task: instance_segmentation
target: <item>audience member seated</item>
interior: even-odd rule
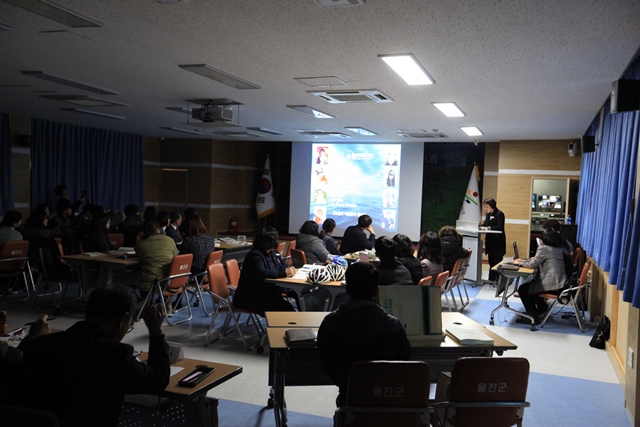
[[[374,247],[375,247],[376,254],[380,261],[379,265],[377,268],[380,276],[379,285],[412,285],[413,281],[409,270],[396,258],[397,252],[397,243],[390,238],[383,236],[376,239]]]
[[[158,304],[148,306],[144,313],[144,321],[149,333],[148,361],[142,364],[133,354],[134,347],[120,342],[133,327],[136,300],[132,290],[123,286],[97,287],[90,295],[85,310],[85,320],[76,323],[64,332],[51,333],[32,340],[24,346],[22,377],[17,385],[20,390],[19,404],[54,413],[64,427],[85,426],[117,426],[125,394],[145,393],[157,394],[163,391],[169,382],[170,374],[169,351],[161,328],[164,317],[164,309]]]
[[[378,290],[379,273],[371,264],[355,263],[346,270],[346,292],[351,298],[336,310],[325,317],[319,329],[317,339],[317,347],[326,373],[339,388],[339,394],[336,401],[337,406],[342,406],[345,401],[349,371],[352,364],[357,361],[382,360],[409,360],[410,346],[404,327],[400,321],[389,314],[374,301],[378,298]]]
[[[114,249],[109,239],[108,232],[110,225],[110,219],[106,213],[96,214],[91,221],[90,231],[85,242],[83,244],[84,252],[107,252]]]
[[[338,242],[331,236],[336,227],[336,222],[331,218],[327,218],[322,225],[322,233],[321,231],[320,236],[329,254],[336,255],[343,255],[338,248]]]
[[[0,228],[0,247],[5,241],[23,240],[23,235],[16,229],[21,226],[22,219],[22,215],[20,212],[13,210],[8,210],[4,215],[2,221],[2,225]]]
[[[161,234],[166,235],[166,229],[169,225],[170,220],[170,216],[169,212],[165,211],[159,211],[156,217],[156,219],[160,226],[161,230]]]
[[[85,202],[84,192],[81,196],[75,203],[72,203],[68,196],[69,196],[69,191],[67,185],[61,184],[54,189],[54,193],[59,197],[56,204],[56,212],[60,212],[70,207],[72,210],[71,216],[78,211],[79,207]]]
[[[565,266],[565,272],[569,278],[572,274],[574,269],[573,262],[574,249],[573,246],[560,231],[560,224],[557,220],[549,219],[544,221],[543,226],[543,230],[550,230],[554,231],[559,235],[562,242],[561,246],[563,250]]]
[[[176,211],[170,212],[170,221],[169,225],[165,228],[165,234],[173,239],[176,245],[182,244],[183,239],[182,235],[180,231],[180,227],[182,223],[182,217],[180,213]]]
[[[196,210],[193,208],[186,208],[184,212],[184,215],[183,220],[180,226],[180,231],[183,237],[186,232],[187,225],[186,221],[193,216],[197,215]]]
[[[359,216],[357,225],[347,227],[347,228],[342,239],[340,250],[343,254],[348,254],[365,250],[370,250],[374,247],[375,239],[375,233],[371,225],[372,223],[372,218],[367,214]],[[370,233],[368,237],[365,232],[366,230]]]
[[[329,253],[323,242],[320,238],[320,234],[318,228],[318,224],[313,221],[305,221],[299,231],[299,233],[296,239],[296,249],[304,251],[307,263],[310,264],[325,264]]]
[[[419,259],[415,257],[413,243],[409,237],[403,234],[396,234],[393,238],[397,245],[397,258],[408,270],[411,274],[412,282],[417,285],[418,283],[423,277],[422,267]]]
[[[178,254],[178,250],[174,241],[170,237],[160,234],[160,227],[157,221],[148,221],[144,223],[144,229],[146,238],[137,242],[134,248],[140,262],[139,287],[142,296],[145,296],[154,284],[156,279],[160,279],[167,276],[174,257]]]
[[[418,248],[418,257],[421,263],[423,277],[431,276],[435,279],[438,274],[444,271],[443,264],[444,256],[443,258],[442,251],[441,240],[435,232],[429,231],[421,236]]]
[[[282,297],[283,289],[273,283],[264,282],[268,278],[290,277],[295,274],[295,268],[286,266],[276,253],[277,241],[277,233],[263,229],[257,232],[253,243],[253,247],[246,256],[244,260],[237,290],[233,300],[234,305],[260,315],[264,316],[265,311],[294,311],[293,306]]]
[[[16,348],[9,345],[4,341],[0,341],[0,402],[6,402],[10,399],[9,389],[11,385],[18,381],[20,377],[19,373],[22,363],[22,350],[29,341],[37,337],[51,332],[51,328],[48,322],[48,316],[45,313],[32,323],[27,336],[21,340],[20,345]]]
[[[125,207],[124,212],[126,217],[119,225],[118,231],[124,235],[124,239],[123,246],[128,247],[133,247],[136,243],[136,238],[139,233],[143,231],[143,225],[144,221],[140,216],[139,207],[135,204],[130,204]]]
[[[23,239],[29,241],[29,257],[32,262],[36,260],[36,256],[40,248],[51,249],[53,242],[53,232],[48,227],[48,218],[45,212],[40,212],[31,215],[27,220],[22,232]]]
[[[61,210],[57,211],[56,215],[53,216],[49,221],[49,228],[53,230],[54,234],[65,237],[71,235],[73,230],[73,211],[70,202],[68,204],[60,203],[58,205],[63,205]]]
[[[470,251],[462,247],[462,243],[461,238],[456,229],[450,226],[445,226],[440,229],[438,234],[441,240],[442,254],[444,258],[443,265],[444,271],[449,271],[453,274],[453,267],[456,261],[461,258],[466,258],[470,256]]]
[[[534,318],[534,324],[540,324],[540,316],[548,310],[547,302],[538,295],[542,293],[558,293],[562,290],[567,279],[561,236],[551,229],[543,231],[541,239],[543,244],[537,248],[535,256],[530,259],[514,259],[514,264],[520,265],[526,268],[538,269],[537,274],[529,278],[518,288],[518,292],[527,313]],[[516,322],[530,324],[530,320],[519,316]]]
[[[205,263],[209,254],[215,250],[215,239],[207,233],[206,235],[207,230],[199,216],[195,215],[190,218],[186,221],[186,233],[182,244],[180,248],[180,254],[193,254],[193,259],[191,271],[194,275],[205,271],[206,267]]]
[[[155,207],[153,206],[147,206],[144,211],[143,215],[143,219],[144,221],[151,220],[156,220],[157,218],[157,211]]]
[[[89,230],[93,213],[93,205],[86,203],[82,208],[82,212],[73,218],[72,222],[72,226],[75,231],[74,233],[76,238],[79,239],[84,240]]]

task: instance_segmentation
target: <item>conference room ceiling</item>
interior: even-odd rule
[[[433,142],[491,142],[506,140],[570,139],[581,137],[609,95],[612,81],[619,79],[640,45],[640,1],[636,0],[429,0],[366,0],[365,4],[345,7],[321,8],[318,0],[46,0],[98,23],[98,27],[70,27],[4,1],[0,1],[0,112],[155,137],[175,138],[252,139],[268,141]],[[377,55],[412,53],[435,81],[434,85],[409,86]],[[233,108],[234,127],[205,126],[185,112],[210,99],[241,103]],[[332,103],[307,92],[376,89],[393,102],[363,103]],[[238,89],[179,67],[190,64],[204,64],[258,87]],[[116,94],[101,94],[41,79],[24,71],[38,71],[100,88]],[[435,102],[455,102],[466,116],[448,119],[431,104]],[[307,106],[335,117],[319,119],[289,107]],[[319,83],[345,83],[336,87],[312,87],[300,78],[327,77]],[[477,126],[484,134],[473,138],[460,130],[465,126]],[[362,136],[345,128],[362,127],[378,135]],[[95,99],[111,101],[117,105],[89,106]],[[125,119],[78,114],[85,110]],[[400,136],[398,132],[424,134],[417,138]],[[169,128],[185,129],[203,134],[184,134]],[[74,101],[51,96],[82,96]],[[40,3],[36,0],[25,0],[21,3]]]

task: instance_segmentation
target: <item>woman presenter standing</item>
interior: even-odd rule
[[[499,231],[501,233],[490,233],[485,236],[485,247],[490,267],[490,269],[501,262],[506,252],[506,237],[504,228],[505,222],[505,214],[497,208],[496,202],[493,198],[488,198],[483,201],[483,208],[485,212],[485,217],[484,221],[481,225],[480,229],[484,230]],[[494,282],[497,278],[497,271],[489,270],[489,280]]]

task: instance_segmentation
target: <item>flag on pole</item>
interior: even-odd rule
[[[481,219],[481,214],[479,194],[479,171],[477,165],[474,165],[462,205],[462,206],[458,220],[469,221],[479,223]]]
[[[275,212],[276,211],[275,200],[273,193],[273,187],[271,179],[270,161],[268,156],[267,156],[261,180],[258,189],[258,193],[256,201],[257,219],[261,219]]]

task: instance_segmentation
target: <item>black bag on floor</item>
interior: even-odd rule
[[[589,344],[592,347],[600,349],[605,349],[605,341],[609,340],[610,332],[610,320],[605,315],[597,326],[594,334]]]
[[[331,300],[331,294],[329,290],[324,287],[312,285],[303,288],[300,297],[301,303],[304,311],[326,311],[330,310],[329,304]]]

